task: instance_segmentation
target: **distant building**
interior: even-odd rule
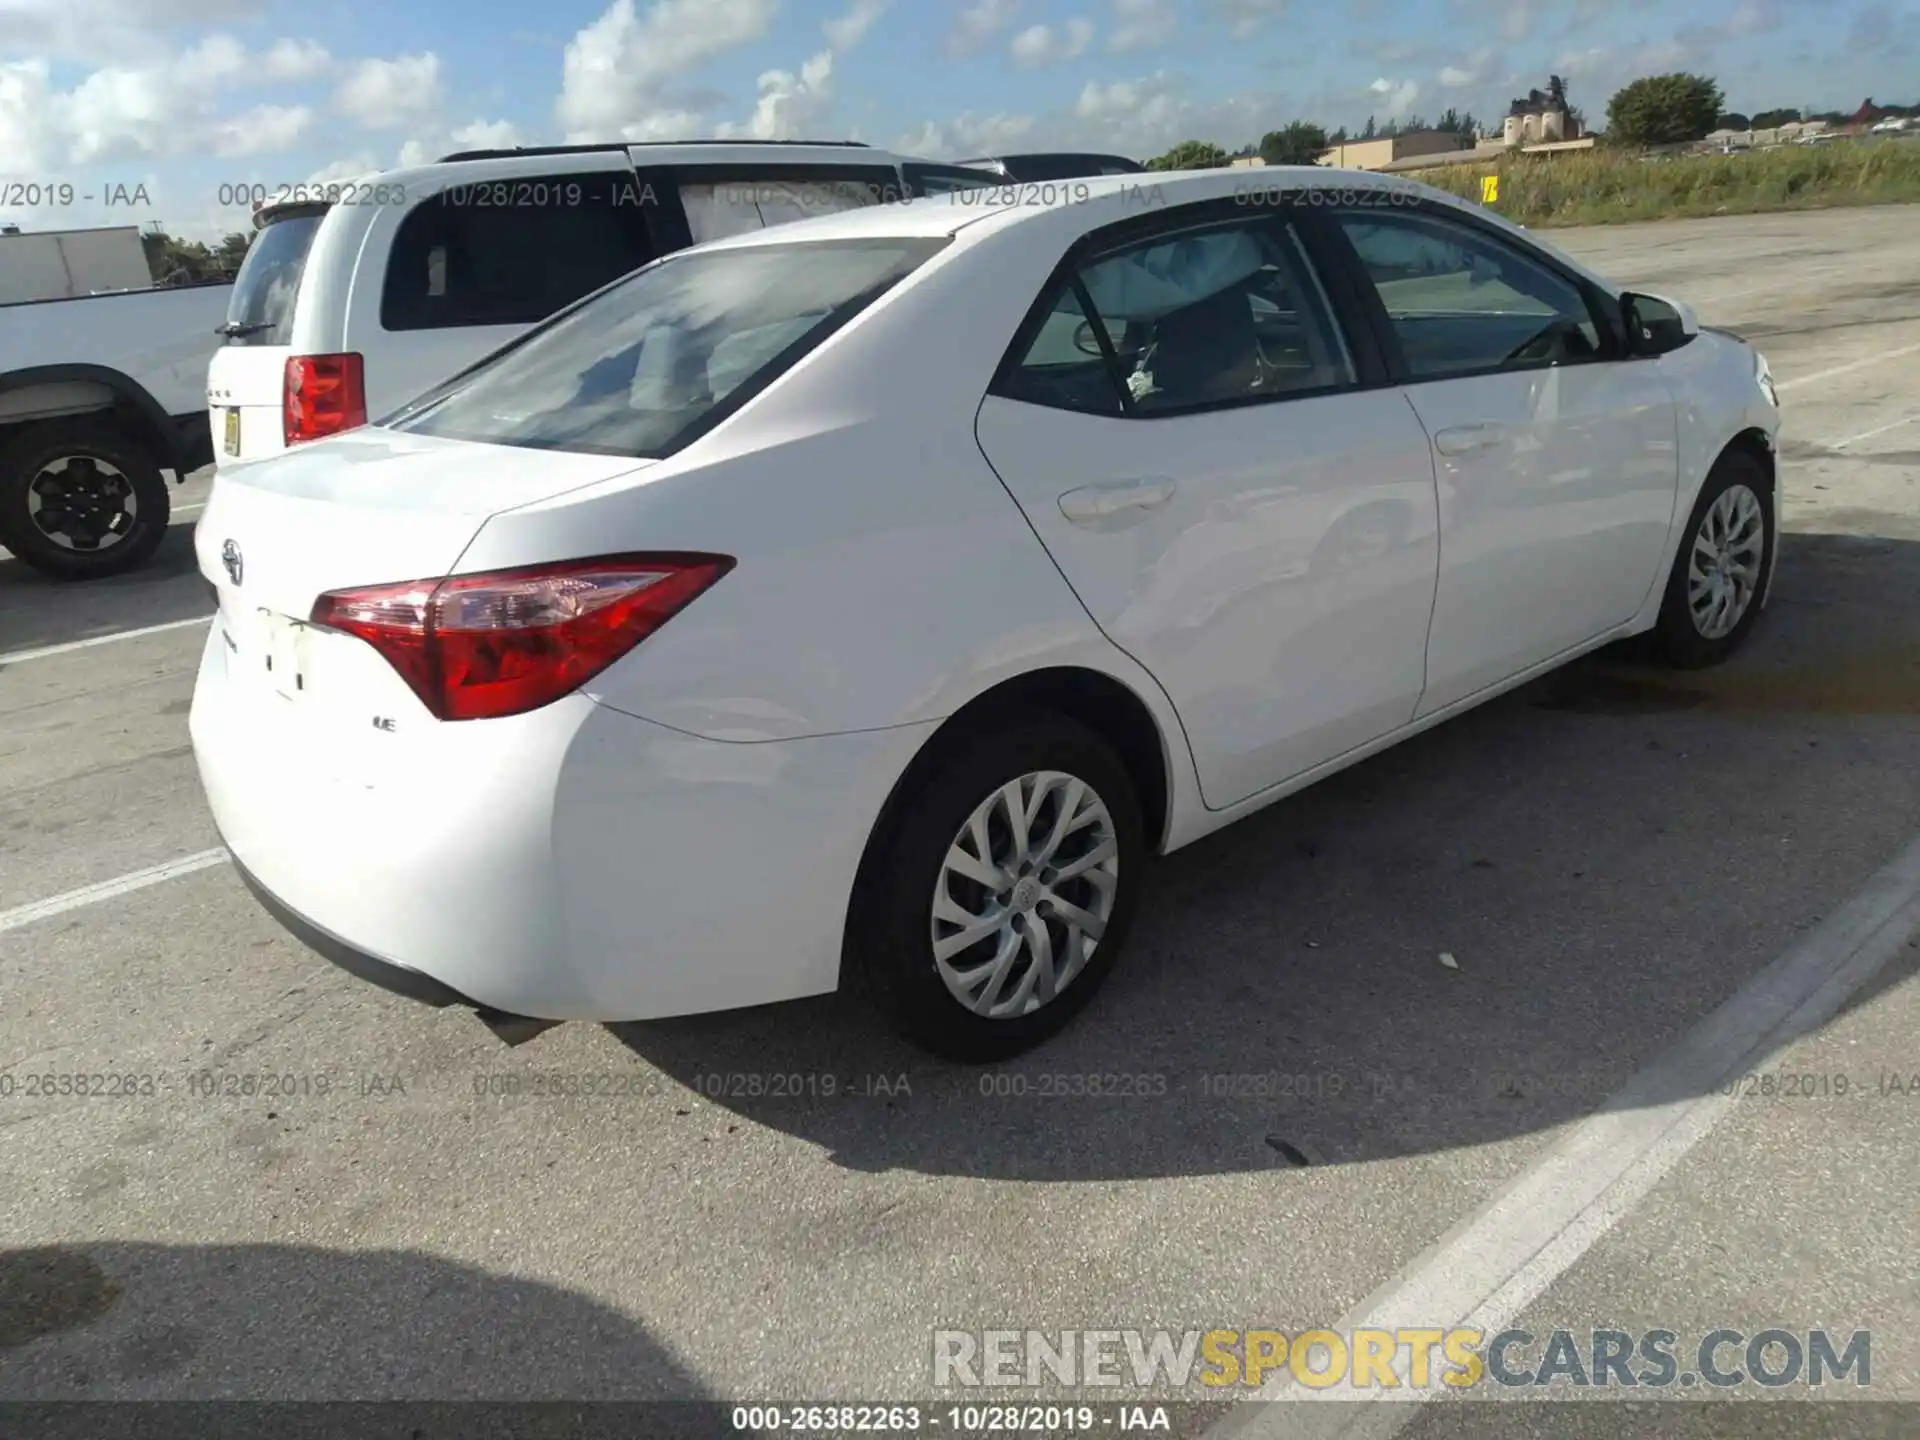
[[[1267,163],[1261,156],[1257,155],[1239,156],[1230,159],[1229,168],[1245,168],[1264,167]]]
[[[1318,164],[1340,168],[1367,170],[1380,170],[1409,158],[1458,153],[1467,148],[1458,133],[1429,130],[1351,141],[1333,146],[1319,157]]]
[[[1551,76],[1548,90],[1532,89],[1526,98],[1513,100],[1503,124],[1501,140],[1509,148],[1522,148],[1537,145],[1558,143],[1583,138],[1585,129],[1579,119],[1572,114],[1566,100],[1565,84],[1560,76]]]

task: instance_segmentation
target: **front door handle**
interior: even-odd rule
[[[1504,428],[1494,423],[1477,423],[1443,429],[1434,435],[1434,447],[1443,455],[1458,456],[1492,448],[1500,443],[1504,435]]]
[[[1172,478],[1157,477],[1085,487],[1068,492],[1059,497],[1059,508],[1066,519],[1078,525],[1094,525],[1130,513],[1143,514],[1164,506],[1173,497],[1176,487]]]

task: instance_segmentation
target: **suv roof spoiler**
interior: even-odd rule
[[[614,142],[572,145],[520,147],[463,151],[442,156],[437,163],[533,156],[617,152],[624,152],[634,147],[646,148],[694,145],[770,145],[870,148],[866,142],[846,140],[822,141],[804,140],[700,139],[657,142]]]

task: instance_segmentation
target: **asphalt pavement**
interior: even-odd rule
[[[1872,1332],[1871,1384],[1812,1395],[1803,1386],[1712,1391],[1763,1404],[1778,1433],[1912,1434],[1920,1413],[1843,1402],[1920,1400],[1920,955],[1897,861],[1920,832],[1920,211],[1907,206],[1555,232],[1554,240],[1622,281],[1695,301],[1707,322],[1734,327],[1769,355],[1786,407],[1786,534],[1776,596],[1750,647],[1719,671],[1676,675],[1605,653],[1461,718],[1171,857],[1156,877],[1126,964],[1085,1017],[1040,1053],[988,1072],[925,1059],[838,998],[641,1026],[564,1026],[507,1049],[469,1015],[424,1009],[346,977],[286,935],[249,897],[217,853],[184,722],[209,607],[191,567],[191,508],[138,575],[59,586],[0,554],[0,1399],[940,1399],[1065,1394],[934,1390],[935,1329],[1272,1329],[1293,1333],[1371,1313],[1383,1294],[1495,1295],[1486,1311],[1543,1336],[1558,1330]],[[1405,1434],[1762,1433],[1754,1406],[1660,1404],[1646,1418],[1472,1402],[1400,1409]],[[1724,1105],[1694,1082],[1650,1090],[1643,1078],[1776,994],[1779,957],[1854,977],[1826,982],[1829,1005],[1781,1021]],[[1613,1202],[1584,1209],[1556,1167],[1591,1152],[1642,1166]],[[1552,1246],[1520,1255],[1501,1195],[1539,1194],[1539,1216],[1567,1207]],[[28,1077],[120,1076],[105,1094],[69,1094]],[[1868,964],[1857,896],[1889,905]],[[1593,1130],[1595,1113],[1627,1087],[1619,1135]],[[1213,1410],[1175,1415],[1176,1429],[1200,1433]],[[205,498],[205,474],[176,495],[177,508]],[[1685,1113],[1653,1140],[1646,1118]]]

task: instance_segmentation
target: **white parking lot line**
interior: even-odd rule
[[[214,617],[206,616],[174,621],[48,646],[0,654],[0,667],[66,653],[105,644],[173,630],[209,624]]]
[[[1733,1075],[1766,1069],[1766,1058],[1828,1020],[1920,931],[1920,839],[1916,839],[1854,897],[1655,1060],[1482,1208],[1455,1226],[1402,1274],[1388,1281],[1332,1327],[1341,1336],[1357,1330],[1470,1327],[1491,1335],[1506,1327],[1630,1211],[1738,1102],[1720,1088]],[[1318,1418],[1313,1435],[1387,1440],[1421,1413],[1416,1401],[1450,1393],[1437,1383],[1422,1391],[1408,1387]],[[1209,1434],[1219,1440],[1299,1434],[1305,1418],[1295,1405],[1249,1407],[1227,1414]],[[1366,1393],[1345,1388],[1308,1391],[1292,1386],[1290,1373],[1262,1388],[1259,1400],[1366,1400]],[[1409,1373],[1404,1352],[1394,1373]]]
[[[1909,415],[1883,425],[1835,441],[1827,448],[1835,450],[1843,449],[1857,442],[1872,438],[1920,420],[1920,415]]]
[[[226,862],[229,854],[224,847],[193,854],[12,909],[0,913],[0,934],[74,910]]]
[[[1783,391],[1814,383],[1911,354],[1920,353],[1920,343],[1897,348],[1809,374],[1777,382],[1776,389]]]

